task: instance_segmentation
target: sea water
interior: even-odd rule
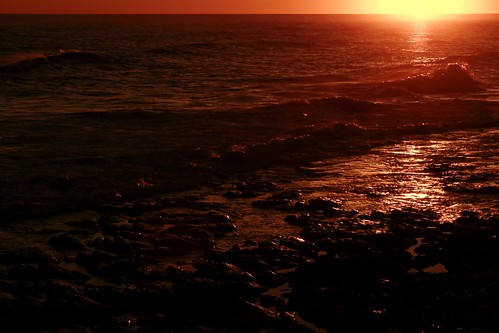
[[[70,212],[92,210],[99,205],[140,200],[176,191],[201,190],[208,184],[224,184],[238,177],[262,177],[314,195],[326,195],[342,201],[345,207],[361,211],[400,209],[405,207],[436,212],[442,221],[451,221],[463,210],[476,210],[493,215],[499,208],[499,131],[499,16],[456,16],[427,21],[380,16],[332,15],[196,15],[71,16],[1,15],[0,20],[0,219],[5,222],[28,218],[35,219]]]

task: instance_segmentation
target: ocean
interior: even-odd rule
[[[240,171],[249,172],[287,166],[293,170],[308,163],[318,163],[336,169],[335,155],[353,155],[352,160],[367,159],[365,165],[347,162],[341,172],[360,181],[332,191],[340,196],[354,188],[360,199],[371,191],[419,202],[419,188],[399,189],[401,173],[412,173],[433,179],[431,186],[436,192],[449,187],[473,191],[488,187],[497,189],[497,107],[499,100],[499,22],[497,16],[467,16],[437,21],[408,21],[380,16],[330,15],[259,15],[57,16],[4,16],[1,21],[0,76],[0,106],[1,214],[4,219],[34,217],[62,212],[84,210],[119,199],[124,201],[169,191],[187,189],[229,177]],[[441,205],[461,204],[453,192],[443,191]],[[474,182],[464,184],[466,177],[485,178],[486,184]],[[495,198],[480,208],[498,209]],[[367,149],[349,150],[350,144]],[[368,150],[375,143],[384,147]],[[443,210],[428,203],[428,209]],[[331,171],[330,181],[337,182]]]
[[[306,207],[330,212],[326,219],[357,217],[357,230],[392,211],[428,215],[435,224],[453,223],[460,218],[498,219],[499,205],[499,15],[462,15],[427,21],[368,15],[1,15],[0,24],[0,264],[9,264],[12,257],[25,259],[26,247],[43,252],[51,248],[74,257],[56,265],[80,274],[85,253],[99,250],[125,252],[140,248],[141,258],[153,255],[144,249],[145,244],[165,250],[162,261],[173,262],[188,252],[206,248],[199,243],[185,245],[186,240],[214,231],[211,225],[200,231],[193,227],[207,220],[225,221],[208,243],[223,251],[241,243],[251,244],[279,235],[285,237],[298,235],[303,225],[289,224],[289,212]],[[181,236],[186,252],[143,235],[164,235],[167,226],[188,223],[191,229],[173,228],[167,231]],[[110,272],[92,266],[86,269],[92,284]],[[18,271],[1,267],[2,280],[15,279]],[[316,223],[317,213],[290,218]],[[86,286],[85,297],[92,297],[93,288]],[[38,292],[21,288],[12,294]],[[115,249],[124,238],[128,247]]]

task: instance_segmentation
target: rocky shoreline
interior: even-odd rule
[[[435,212],[412,210],[373,211],[368,214],[343,209],[341,203],[327,197],[303,198],[300,191],[286,189],[274,183],[260,180],[240,182],[231,186],[213,186],[213,190],[228,201],[238,200],[262,212],[277,212],[296,233],[268,235],[267,239],[246,239],[227,248],[218,245],[240,231],[237,218],[233,218],[230,207],[193,195],[163,197],[121,205],[100,206],[94,218],[67,220],[62,228],[49,227],[26,235],[26,245],[0,249],[0,326],[3,332],[357,332],[496,332],[499,327],[499,216],[464,210],[453,223],[439,223]],[[29,241],[30,237],[44,240],[37,243]]]

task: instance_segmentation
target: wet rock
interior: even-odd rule
[[[208,239],[193,238],[188,236],[178,236],[165,233],[160,235],[162,237],[156,237],[150,241],[153,246],[167,247],[173,249],[186,250],[206,250],[211,249],[217,244],[213,241]]]
[[[321,223],[321,220],[313,217],[309,214],[305,214],[299,214],[289,215],[284,218],[285,221],[290,224],[304,227],[305,226]]]
[[[257,208],[264,209],[271,209],[283,211],[288,211],[293,210],[296,208],[296,204],[294,201],[287,199],[268,199],[264,200],[259,200],[252,202],[252,206]]]
[[[239,267],[250,272],[264,270],[268,270],[270,266],[264,259],[250,251],[246,251],[242,250],[243,251],[237,251],[226,253],[223,258],[223,260],[227,260]]]
[[[287,281],[282,275],[277,273],[273,271],[262,270],[257,272],[253,273],[254,276],[256,281],[261,285],[270,288],[274,288],[282,285],[286,283]]]
[[[238,191],[229,190],[224,193],[223,196],[230,199],[237,199],[245,197],[243,193],[244,192]],[[254,196],[252,197],[256,197],[257,195],[258,194],[253,194]]]
[[[200,304],[204,304],[208,303],[213,305],[213,301],[222,302],[228,302],[242,298],[254,300],[262,294],[266,290],[254,282],[234,279],[226,279],[220,280],[209,277],[195,277],[190,279],[185,279],[182,281],[178,281],[174,284],[174,288],[187,300],[189,299],[193,302],[200,302]],[[222,303],[222,306],[227,305]]]
[[[435,212],[431,211],[422,211],[411,209],[405,209],[403,210],[395,209],[390,212],[390,218],[392,222],[398,223],[403,222],[411,224],[416,224],[419,226],[430,226],[438,220],[438,216]]]
[[[318,210],[327,211],[341,208],[341,203],[337,201],[332,198],[326,197],[319,197],[321,198],[317,198],[308,200],[307,205],[308,209],[313,210]]]
[[[108,330],[112,332],[139,332],[150,331],[153,329],[148,324],[146,318],[135,315],[123,314],[121,315],[117,315],[112,317],[108,327]]]
[[[153,247],[149,247],[138,250],[138,253],[146,258],[150,258],[160,260],[167,258],[176,257],[184,255],[188,253],[189,249],[177,248],[173,248],[166,246],[155,246]]]
[[[266,181],[254,180],[248,180],[248,181],[237,184],[237,190],[243,192],[274,192],[281,189],[282,188],[278,185],[274,183]]]
[[[12,250],[7,250],[0,255],[0,263],[7,264],[30,263],[52,263],[57,264],[62,262],[61,255],[51,250],[46,249],[38,247],[25,247],[20,249]]]
[[[73,235],[67,234],[56,236],[49,239],[48,244],[56,250],[61,252],[69,250],[84,250],[86,247],[84,243],[77,237]]]
[[[126,229],[122,226],[117,224],[105,223],[107,224],[101,224],[100,228],[101,230],[101,234],[104,236],[118,236],[123,233],[124,229]]]
[[[309,225],[300,231],[300,236],[307,240],[311,241],[315,241],[319,240],[323,238],[340,238],[351,237],[353,233],[342,230],[331,225],[321,224]]]
[[[355,289],[345,288],[342,289],[338,288],[316,287],[307,285],[294,289],[289,301],[292,308],[297,309],[301,317],[330,332],[383,332],[382,327],[379,327],[374,319],[369,317],[368,296],[355,291]]]
[[[338,208],[325,208],[327,209],[323,209],[323,214],[326,216],[330,217],[334,216],[338,216],[347,215],[347,213],[342,210]]]
[[[19,264],[10,267],[9,270],[11,277],[17,280],[27,280],[32,279],[35,275],[36,277],[37,270],[37,266],[33,264]]]
[[[87,280],[91,277],[89,275],[82,272],[72,271],[65,269],[60,266],[48,263],[44,263],[39,265],[36,273],[36,277],[43,279],[60,279],[68,281],[77,281],[82,282]]]
[[[299,190],[289,190],[287,191],[286,191],[274,194],[269,198],[272,199],[279,200],[284,199],[297,199],[302,196],[302,192]]]
[[[491,234],[487,229],[482,232],[470,230],[463,231],[465,233],[460,233],[449,235],[440,247],[438,252],[442,261],[451,271],[455,270],[459,271],[472,269],[477,273],[489,270],[494,266],[494,262],[499,259],[499,240],[497,233]]]
[[[385,250],[386,251],[394,250],[398,251],[407,249],[418,242],[412,237],[405,237],[404,235],[400,235],[394,232],[386,232],[382,233],[365,236],[364,239],[368,241],[376,246]]]
[[[235,224],[227,222],[221,222],[223,223],[219,223],[210,225],[207,226],[207,230],[209,230],[216,233],[224,233],[233,232],[238,230],[238,228]]]
[[[75,257],[75,263],[76,263],[82,266],[93,264],[99,262],[109,262],[114,260],[117,256],[113,254],[106,252],[98,251],[94,251],[91,253],[78,253]]]
[[[89,264],[87,267],[87,271],[92,274],[101,277],[114,277],[121,276],[133,273],[141,266],[145,265],[146,263],[141,261],[137,258],[116,258],[115,260],[107,262],[100,262]]]
[[[87,229],[91,230],[95,230],[99,229],[99,225],[96,221],[90,220],[84,220],[80,221],[73,221],[67,222],[67,224],[76,228]]]
[[[230,222],[231,220],[231,218],[229,214],[227,214],[219,212],[209,212],[205,214],[204,213],[204,217],[210,221],[215,222]]]
[[[367,256],[380,251],[377,247],[370,243],[360,239],[350,238],[324,238],[319,240],[318,240],[317,244],[320,250],[325,251],[329,255],[341,258],[357,256]]]
[[[297,332],[310,333],[313,331],[297,324],[294,317],[287,312],[280,313],[270,310],[251,302],[246,301],[240,305],[240,314],[236,316],[229,322],[234,322],[234,326],[236,327],[237,331],[258,332],[265,330],[282,333],[286,332],[293,333]]]
[[[204,325],[199,325],[201,326],[191,327],[184,327],[180,328],[175,332],[182,333],[237,333],[235,332],[237,331],[226,328],[225,329],[219,328],[211,328],[207,327]]]
[[[260,302],[263,307],[268,308],[275,308],[277,309],[286,307],[285,306],[285,300],[280,297],[275,296],[266,294],[267,295],[262,295],[259,299]]]
[[[197,225],[189,225],[179,224],[171,227],[167,229],[167,232],[173,235],[180,236],[188,236],[194,238],[208,239],[212,237],[212,234]]]
[[[120,205],[110,205],[112,204],[105,205],[101,205],[96,208],[96,212],[102,215],[111,214],[109,215],[123,214],[129,216],[139,216],[145,213],[145,209],[142,205],[133,203],[125,203]]]
[[[473,211],[462,211],[461,213],[460,211],[460,215],[454,222],[454,223],[464,225],[485,225],[486,221],[485,220],[481,218],[481,214],[479,212]]]
[[[232,264],[224,262],[219,262],[212,260],[198,259],[193,261],[192,265],[199,271],[206,272],[211,276],[215,276],[223,280],[232,280],[236,279],[238,280],[253,281],[253,276],[249,273],[242,270],[236,266]]]
[[[96,248],[113,253],[119,254],[124,253],[128,253],[132,250],[132,246],[131,242],[121,237],[115,237],[105,236],[107,237],[98,238],[94,240],[93,244]]]

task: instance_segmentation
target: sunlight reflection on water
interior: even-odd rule
[[[430,40],[427,28],[427,21],[415,21],[414,24],[413,29],[408,39],[411,46],[410,51],[416,53],[422,53],[428,51],[428,45],[427,45]]]
[[[404,140],[396,144],[376,148],[366,155],[337,159],[315,163],[310,169],[315,174],[322,175],[318,178],[304,181],[300,186],[311,187],[326,196],[334,193],[345,202],[345,208],[366,212],[373,210],[389,211],[393,209],[413,208],[419,210],[430,210],[438,214],[441,222],[450,222],[455,220],[461,211],[469,209],[477,210],[487,213],[498,209],[498,199],[491,196],[473,193],[461,193],[457,191],[449,191],[448,188],[460,183],[479,188],[485,184],[497,184],[497,176],[493,176],[497,168],[497,156],[498,147],[494,140],[493,130],[487,134],[469,131],[441,134]]]

